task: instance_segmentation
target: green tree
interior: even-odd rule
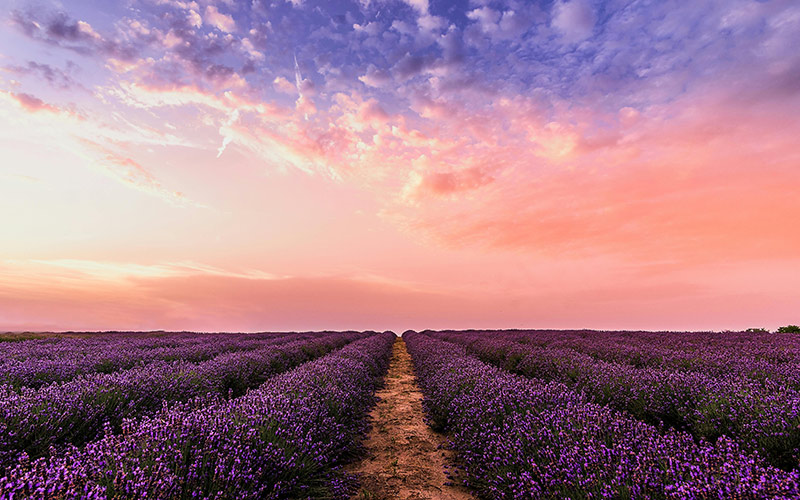
[[[780,333],[800,333],[800,326],[794,325],[786,325],[788,326],[783,326],[778,328],[777,332]]]

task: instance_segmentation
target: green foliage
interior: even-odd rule
[[[764,328],[749,328],[745,330],[745,331],[749,333],[769,333],[769,330],[768,330]]]
[[[794,325],[786,325],[788,326],[783,326],[778,328],[777,333],[800,333],[800,326]]]

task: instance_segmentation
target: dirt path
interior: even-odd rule
[[[386,378],[384,388],[376,393],[380,400],[371,414],[373,427],[365,442],[367,457],[349,468],[349,472],[359,474],[362,488],[353,499],[448,500],[467,500],[473,498],[464,487],[445,486],[446,478],[444,469],[451,452],[437,448],[446,441],[445,437],[434,432],[423,422],[422,397],[415,380],[410,356],[403,341],[399,338],[394,344],[390,366]]]

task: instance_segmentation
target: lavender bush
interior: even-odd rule
[[[0,344],[0,384],[7,384],[15,388],[26,387],[37,388],[51,383],[68,381],[81,374],[96,373],[109,373],[142,365],[154,361],[170,361],[179,360],[199,362],[229,351],[254,349],[269,343],[294,340],[291,335],[269,334],[245,335],[217,334],[173,334],[154,336],[133,336],[110,335],[82,338],[57,338]]]
[[[166,402],[184,401],[206,395],[239,396],[247,389],[261,384],[269,377],[327,353],[365,335],[361,333],[352,332],[344,334],[329,333],[311,334],[289,343],[265,346],[255,350],[229,352],[200,363],[190,363],[185,361],[152,363],[143,367],[109,374],[84,375],[64,384],[55,384],[35,390],[25,388],[21,392],[0,388],[0,471],[16,463],[22,454],[34,459],[44,455],[51,447],[69,443],[80,445],[99,437],[105,428],[112,431],[118,429],[123,420],[158,411]]]
[[[111,434],[82,448],[70,447],[60,454],[20,464],[0,480],[0,498],[60,499],[155,498],[185,499],[192,498],[226,499],[347,498],[352,488],[351,481],[341,473],[340,466],[357,450],[367,424],[367,412],[374,403],[374,391],[386,370],[394,334],[384,333],[371,335],[319,359],[267,380],[262,386],[236,399],[215,401],[211,403],[192,401],[176,405],[139,421],[126,420],[120,433]]]
[[[516,373],[546,381],[562,382],[586,394],[592,401],[622,410],[645,422],[666,425],[690,432],[693,436],[711,441],[727,436],[748,452],[756,451],[773,465],[789,470],[798,468],[800,453],[800,391],[768,377],[760,381],[736,372],[712,375],[699,371],[688,371],[651,367],[638,368],[629,364],[615,363],[599,360],[585,353],[551,344],[543,346],[516,342],[519,334],[501,332],[491,336],[477,334],[431,333],[436,337],[461,344],[482,360]],[[594,342],[603,337],[602,332],[596,332]]]
[[[708,498],[787,499],[800,496],[800,475],[796,472],[785,472],[764,464],[759,456],[744,453],[737,444],[723,437],[714,444],[696,443],[689,434],[668,429],[663,431],[621,412],[591,402],[583,395],[558,382],[547,383],[512,374],[471,357],[463,347],[419,333],[404,334],[425,399],[424,406],[432,426],[450,433],[468,484],[484,498],[502,499],[557,498],[586,499],[591,498],[704,499]]]

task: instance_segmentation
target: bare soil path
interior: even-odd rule
[[[415,379],[411,358],[402,339],[398,338],[393,347],[392,357],[383,389],[376,394],[380,399],[371,414],[372,428],[365,442],[367,457],[360,462],[353,464],[348,471],[359,475],[362,487],[353,499],[391,500],[474,500],[466,488],[459,486],[446,486],[447,478],[444,473],[444,466],[450,462],[451,452],[438,447],[446,441],[445,437],[432,431],[423,421],[422,396]]]

